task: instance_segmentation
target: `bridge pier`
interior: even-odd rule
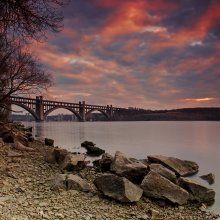
[[[85,112],[85,101],[81,102],[83,103],[79,102],[79,114],[81,117],[81,121],[85,122],[86,121]]]
[[[38,116],[38,122],[44,121],[44,109],[43,100],[43,96],[37,96],[36,99],[36,107],[35,111],[37,116]]]
[[[109,120],[112,120],[113,118],[113,109],[112,105],[108,106],[110,105],[107,105],[107,111],[106,111],[109,117]]]

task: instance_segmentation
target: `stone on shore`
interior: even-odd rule
[[[83,179],[77,175],[70,174],[70,176],[69,174],[66,180],[67,182],[67,189],[69,190],[71,189],[79,191],[88,192],[92,189],[91,188],[89,184],[88,184],[86,180]]]
[[[3,133],[2,138],[5,143],[14,143],[14,135],[10,132],[5,132],[7,133]]]
[[[54,140],[53,139],[45,138],[45,145],[50,146],[54,146]]]
[[[104,152],[105,154],[105,150],[102,149],[98,147],[94,146],[87,146],[86,151],[87,149],[87,155],[92,156],[99,156],[103,154]]]
[[[152,163],[157,163],[161,164],[169,169],[173,171],[179,176],[189,176],[194,174],[198,172],[199,167],[197,163],[193,162],[194,161],[181,160],[177,158],[164,156],[160,155],[157,155],[153,156],[148,156],[148,160]]]
[[[61,164],[64,160],[67,154],[69,154],[69,152],[65,149],[59,148],[57,147],[53,149],[53,152],[55,159],[58,164]]]
[[[85,160],[86,156],[83,154],[74,154],[68,153],[70,154],[67,154],[63,162],[60,166],[61,166],[61,169],[69,171],[73,171],[80,170],[84,169],[86,166]]]
[[[127,158],[122,152],[118,151],[116,151],[114,159],[111,165],[111,171],[119,175],[125,177],[134,183],[139,184],[141,183],[144,177],[147,173],[148,171],[148,167],[140,162],[134,162]]]
[[[56,190],[59,189],[65,189],[67,188],[66,183],[66,175],[64,174],[55,174],[54,176],[49,179],[51,186],[51,188]]]
[[[177,178],[176,177],[175,173],[169,169],[160,164],[153,163],[149,165],[150,172],[151,171],[155,172],[170,180],[171,182],[176,183]]]
[[[207,181],[209,184],[213,184],[215,181],[215,175],[212,173],[208,173],[210,174],[203,175],[199,177],[202,178],[202,179]]]
[[[172,182],[166,178],[157,173],[150,171],[145,177],[141,184],[141,188],[144,190],[144,194],[145,196],[154,198],[159,199],[166,199],[172,202],[172,203],[176,203],[180,205],[187,203],[187,202],[189,198],[189,194],[187,191],[176,185]]]
[[[95,178],[94,183],[98,189],[99,190],[105,195],[121,202],[129,203],[131,202],[135,202],[139,201],[143,193],[143,190],[139,187],[134,184],[127,179],[126,178],[117,176],[113,174],[105,174],[103,175]]]
[[[105,150],[102,149],[98,147],[96,147],[94,143],[90,141],[83,141],[85,142],[81,143],[81,146],[85,148],[87,151],[87,155],[92,156],[99,156],[105,153]]]
[[[113,156],[107,153],[104,153],[102,156],[102,158],[98,160],[94,161],[93,162],[94,166],[95,166],[103,172],[111,171],[110,170],[110,168],[113,161]]]
[[[190,200],[199,202],[200,203],[206,202],[210,202],[214,200],[215,196],[215,191],[212,189],[210,189],[198,183],[191,179],[184,177],[186,178],[182,177],[178,179],[178,185],[188,191],[190,195]]]

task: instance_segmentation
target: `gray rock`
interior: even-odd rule
[[[67,180],[67,189],[71,189],[79,191],[87,192],[91,190],[91,189],[88,183],[87,182],[87,181],[76,175],[71,174],[69,175],[68,176],[66,182]]]
[[[54,146],[54,140],[53,139],[45,138],[45,145],[52,146]]]
[[[15,151],[10,150],[9,152],[8,150],[8,157],[22,157],[23,155],[23,154],[15,152]]]
[[[128,180],[126,178],[117,176],[113,174],[104,174],[104,175],[97,177],[94,181],[94,183],[98,189],[99,190],[103,192],[103,194],[116,200],[123,202],[135,202],[139,201],[143,193],[143,190]]]
[[[84,141],[85,142],[81,143],[81,146],[85,148],[87,150],[87,154],[90,156],[99,156],[103,154],[104,152],[105,154],[105,150],[102,149],[96,146],[95,145],[93,142],[89,141]]]
[[[57,148],[54,148],[53,152],[55,159],[58,164],[61,164],[64,160],[66,156],[69,152],[65,149],[60,148],[56,147]]]
[[[102,156],[102,158],[98,160],[94,161],[93,162],[94,166],[95,166],[101,170],[103,172],[105,172],[110,171],[111,165],[113,161],[113,156],[109,155],[111,154],[105,153]]]
[[[213,184],[215,181],[215,175],[212,173],[208,173],[210,174],[203,175],[199,177],[205,180],[210,184]]]
[[[144,191],[144,195],[148,197],[156,198],[161,199],[166,199],[174,203],[180,204],[181,205],[186,203],[189,198],[189,194],[187,191],[176,185],[166,178],[157,173],[150,171],[145,177],[142,183],[141,182],[141,187]]]
[[[86,167],[85,158],[86,158],[84,154],[74,154],[68,153],[70,154],[67,154],[62,164],[60,164],[61,168],[61,169],[69,171],[80,170],[84,169]]]
[[[148,160],[152,163],[157,163],[161,164],[171,170],[175,172],[177,175],[182,176],[189,176],[194,174],[198,172],[199,167],[198,164],[192,161],[181,160],[177,158],[164,156],[160,155],[157,155],[153,156],[148,156]]]
[[[170,180],[171,182],[176,183],[177,178],[176,177],[175,173],[169,169],[160,164],[152,163],[154,164],[150,164],[149,167],[150,171],[153,171],[157,173]]]
[[[66,183],[66,175],[64,174],[57,174],[55,175],[49,179],[51,186],[52,189],[65,189],[67,188]]]
[[[190,193],[190,200],[197,201],[201,203],[204,202],[209,202],[214,200],[215,196],[215,191],[212,189],[210,189],[198,183],[191,179],[182,177],[178,179],[178,185],[186,190]]]
[[[4,133],[2,137],[3,141],[6,143],[14,143],[14,135],[12,133],[8,132],[6,133]]]
[[[111,171],[114,172],[119,175],[125,177],[131,181],[135,183],[140,184],[147,173],[147,166],[143,164],[140,162],[134,162],[127,158],[124,154],[119,151],[118,150],[115,154],[115,156],[113,161],[111,165]]]
[[[55,156],[54,151],[55,150],[51,148],[50,150],[45,151],[45,161],[49,163],[54,164],[57,162]]]

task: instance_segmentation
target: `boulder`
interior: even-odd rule
[[[199,202],[200,203],[213,201],[215,197],[215,191],[212,189],[210,189],[198,183],[191,179],[184,177],[186,178],[182,177],[178,179],[178,185],[188,191],[190,195],[190,200]]]
[[[208,173],[210,174],[203,175],[199,177],[205,180],[210,184],[213,184],[215,181],[215,175],[212,173]]]
[[[66,175],[64,174],[57,174],[55,175],[49,179],[51,186],[52,189],[65,189],[67,188],[66,181]]]
[[[28,142],[34,142],[34,138],[35,137],[32,136],[28,137]]]
[[[14,143],[14,135],[10,132],[6,132],[2,134],[2,138],[5,143]]]
[[[148,171],[147,166],[143,164],[140,162],[134,162],[127,158],[124,154],[119,151],[116,151],[114,159],[111,165],[111,171],[114,172],[119,175],[125,177],[131,181],[137,184],[140,184],[147,173]]]
[[[143,189],[144,193],[145,196],[154,198],[159,199],[163,199],[171,201],[172,203],[176,203],[180,205],[187,203],[187,202],[189,198],[189,193],[185,190],[180,187],[161,175],[152,171],[150,171],[145,177],[141,184],[141,188]]]
[[[51,148],[51,149],[45,151],[45,161],[49,163],[54,164],[57,162],[55,156],[54,151],[55,150]]]
[[[87,182],[87,181],[76,175],[71,174],[69,175],[68,176],[66,180],[67,182],[67,189],[71,189],[79,191],[87,192],[91,190],[90,186]]]
[[[171,182],[176,183],[177,178],[176,177],[175,173],[169,169],[160,164],[152,163],[154,164],[150,164],[149,167],[150,171],[152,171],[161,175],[166,178],[170,180]]]
[[[189,176],[194,174],[197,173],[199,168],[198,164],[192,161],[181,160],[177,158],[164,156],[160,155],[155,155],[157,156],[148,156],[148,160],[152,163],[157,163],[161,164],[174,172],[179,176]]]
[[[113,156],[109,155],[111,154],[105,153],[102,156],[102,158],[98,160],[93,161],[94,166],[95,166],[101,170],[103,172],[111,171],[110,170],[110,168],[113,161]]]
[[[85,148],[87,150],[87,154],[90,156],[99,156],[103,154],[104,152],[105,154],[105,150],[102,149],[98,147],[96,147],[94,143],[90,141],[83,141],[85,142],[81,143],[81,146]]]
[[[85,142],[81,143],[81,146],[87,148],[87,146],[94,146],[96,145],[92,142],[90,141],[83,141]]]
[[[53,152],[55,159],[58,164],[61,164],[64,160],[67,154],[69,154],[69,152],[65,149],[60,148],[56,147],[57,148],[54,148]]]
[[[84,169],[86,167],[85,158],[86,158],[84,154],[74,154],[68,153],[70,154],[67,154],[63,162],[60,164],[61,168],[61,169],[69,171],[80,170]]]
[[[105,150],[102,149],[98,147],[94,146],[88,146],[86,147],[85,147],[87,151],[87,153],[86,151],[87,155],[92,156],[99,156],[103,154],[104,152],[105,154]]]
[[[105,174],[95,178],[94,183],[98,189],[99,190],[105,195],[121,202],[135,202],[139,201],[143,193],[143,190],[139,187],[134,184],[127,179],[126,178],[117,176],[113,174]]]
[[[32,132],[33,128],[34,127],[28,126],[30,127],[26,127],[25,130],[25,131],[30,132]]]
[[[31,152],[35,151],[35,149],[24,145],[18,141],[16,141],[16,142],[11,144],[11,147],[20,151],[26,151]]]
[[[45,138],[45,145],[52,146],[54,146],[54,140],[53,139]]]

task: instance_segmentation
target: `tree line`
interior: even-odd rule
[[[41,42],[46,41],[48,32],[59,32],[63,26],[62,22],[63,18],[62,10],[65,5],[68,4],[68,0],[1,0],[0,3],[0,116],[3,116],[6,111],[7,113],[7,100],[12,94],[14,95],[40,92],[52,84],[51,77],[51,73],[46,70],[36,57],[28,49],[30,42],[35,41]]]

